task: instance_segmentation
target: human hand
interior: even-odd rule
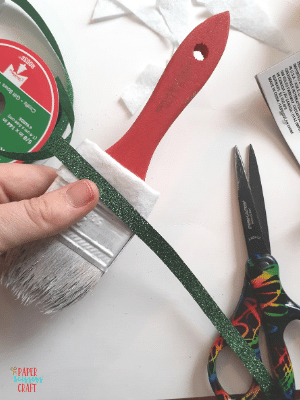
[[[99,193],[96,185],[92,182],[88,180],[82,180],[67,185],[60,189],[45,194],[45,192],[57,176],[54,168],[41,165],[15,164],[0,164],[0,253],[21,244],[57,234],[76,222],[82,218],[94,208],[98,201]]]

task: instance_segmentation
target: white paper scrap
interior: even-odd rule
[[[164,67],[149,64],[139,77],[135,83],[128,86],[123,93],[121,97],[124,103],[132,115],[141,107],[141,105],[145,104],[148,99],[152,93],[164,70]]]
[[[157,0],[157,6],[160,12],[164,18],[170,30],[173,34],[178,44],[182,42],[191,30],[190,23],[190,18],[191,14],[190,12],[191,4],[191,0]]]
[[[231,25],[237,29],[248,35],[265,43],[286,53],[289,53],[290,51],[283,36],[279,30],[272,25],[268,16],[262,8],[253,0],[204,0],[200,1],[196,0],[198,4],[204,4],[212,14],[217,14],[221,12],[228,11],[230,12]]]
[[[98,21],[113,18],[118,17],[132,13],[112,0],[99,0],[96,4],[92,18],[92,21]]]

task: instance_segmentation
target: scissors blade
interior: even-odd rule
[[[244,165],[237,147],[235,147],[235,166],[237,178],[237,183],[239,207],[241,216],[245,239],[249,257],[251,258],[256,254],[270,254],[269,248],[265,241],[258,214],[255,205],[250,186],[246,173]]]
[[[270,244],[269,234],[265,204],[261,182],[258,166],[254,150],[252,144],[249,147],[249,182],[252,194],[255,204],[256,210],[258,214],[260,224],[263,234],[264,240],[267,246],[268,246],[268,250],[269,254],[271,253]]]

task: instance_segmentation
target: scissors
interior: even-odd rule
[[[237,181],[238,200],[244,234],[249,258],[246,263],[245,279],[240,299],[231,319],[232,323],[261,361],[258,339],[260,327],[264,329],[272,372],[273,376],[282,392],[282,399],[295,399],[295,384],[292,364],[283,337],[284,331],[289,322],[300,318],[300,307],[286,295],[280,281],[278,264],[271,254],[268,228],[262,187],[257,162],[253,148],[250,144],[249,155],[249,179],[247,177],[244,165],[237,147],[235,147],[235,166]],[[220,334],[211,348],[208,364],[208,373],[211,386],[218,400],[261,400],[267,399],[254,378],[247,393],[243,395],[230,396],[222,387],[217,377],[216,362],[221,350],[228,345]]]

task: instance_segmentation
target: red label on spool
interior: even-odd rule
[[[46,142],[54,129],[58,114],[59,104],[59,98],[55,80],[50,70],[43,60],[29,49],[17,43],[5,40],[0,40],[0,149],[7,151],[20,152],[29,152],[38,151]],[[11,162],[12,160],[0,156],[0,162]]]

